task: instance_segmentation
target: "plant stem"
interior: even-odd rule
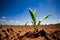
[[[34,31],[36,34],[37,30],[36,32],[37,28],[36,23],[34,23]]]
[[[34,26],[34,31],[36,34],[36,26]]]

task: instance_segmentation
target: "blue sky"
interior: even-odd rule
[[[43,24],[51,24],[60,23],[60,0],[0,0],[0,24],[8,24],[6,25],[11,24],[17,24],[15,25],[19,24],[20,25],[24,25],[26,21],[32,20],[31,19],[28,9],[31,8],[32,10],[36,9],[37,13],[37,21],[41,18],[49,14],[52,14],[49,18],[42,22],[40,23]],[[30,22],[29,24],[31,24]]]

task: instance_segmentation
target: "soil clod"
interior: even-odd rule
[[[6,30],[2,30],[2,32],[6,32]]]
[[[7,32],[10,32],[8,28],[7,27]]]

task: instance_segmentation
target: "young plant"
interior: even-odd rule
[[[33,20],[29,22],[33,22],[32,23],[34,27],[34,32],[36,33],[37,32],[37,28],[36,23],[37,23],[36,19],[37,15],[36,16],[36,11],[35,9],[33,13],[32,10],[29,8],[30,15],[32,19]],[[42,18],[38,21],[38,25],[40,25],[41,22],[49,17],[51,14],[48,14],[48,15]],[[27,21],[25,25],[27,25],[28,22]]]

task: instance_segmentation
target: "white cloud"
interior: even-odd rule
[[[15,21],[18,23],[20,21]]]
[[[5,19],[7,17],[4,16],[1,18]]]
[[[9,20],[9,22],[13,22],[13,20]]]

